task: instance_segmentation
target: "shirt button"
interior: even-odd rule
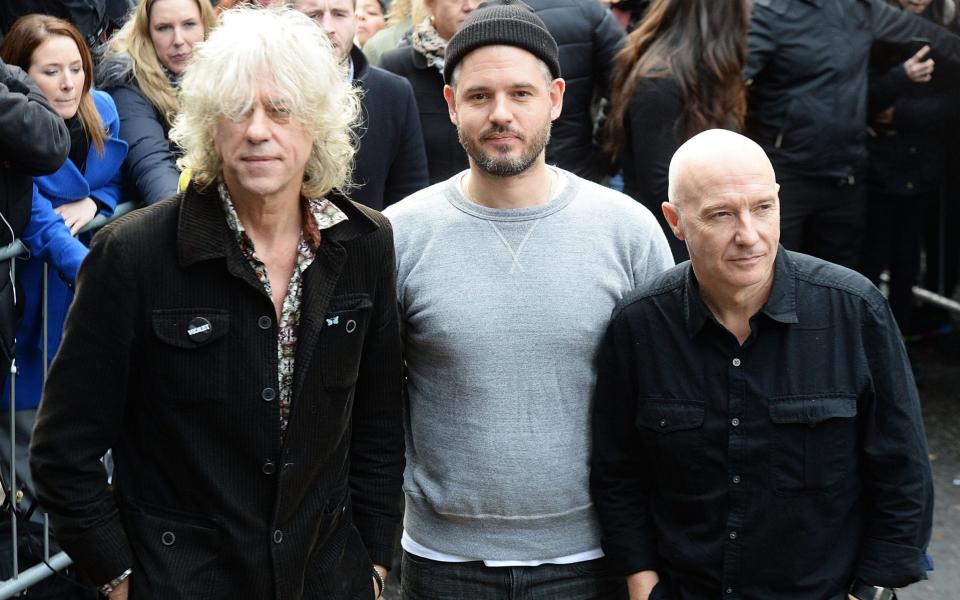
[[[259,317],[257,323],[260,328],[265,330],[270,328],[272,325],[272,319],[268,316],[264,315],[264,316]]]
[[[173,546],[176,540],[176,537],[174,533],[170,531],[164,531],[161,536],[161,540],[162,544],[166,546]]]
[[[275,544],[279,544],[282,543],[283,539],[283,534],[281,530],[278,529],[274,531],[273,536],[273,540]]]
[[[731,421],[731,425],[734,427],[738,427],[740,424],[740,419],[738,418],[733,418]]]
[[[727,594],[731,594],[733,593],[733,589],[729,587],[725,589],[725,593]]]
[[[738,367],[741,365],[741,360],[738,358],[734,358],[732,361],[733,366]]]
[[[914,184],[911,182],[907,182],[906,184],[906,188],[911,190],[914,189]]]
[[[661,419],[659,422],[659,427],[664,428],[667,426],[667,420],[665,419]]]
[[[733,475],[732,481],[734,484],[738,484],[741,482],[741,478],[739,475],[735,475],[734,477]]]
[[[262,472],[266,475],[273,475],[276,471],[276,465],[272,461],[268,461],[263,464],[262,468]]]
[[[262,390],[261,396],[263,401],[270,402],[274,400],[276,396],[276,392],[273,388],[267,387]]]
[[[729,539],[734,540],[736,540],[738,536],[737,532],[735,531],[731,531],[729,534]]]

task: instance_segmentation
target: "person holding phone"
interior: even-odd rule
[[[862,272],[876,284],[884,270],[890,270],[889,299],[893,313],[902,332],[906,334],[914,332],[912,288],[917,282],[921,266],[921,247],[926,216],[937,202],[945,175],[949,130],[943,126],[955,115],[954,90],[958,83],[953,72],[937,70],[931,41],[925,37],[914,37],[906,48],[898,45],[880,44],[874,47],[871,57],[868,102],[870,133],[867,143],[870,158],[866,181],[868,202]],[[935,23],[930,0],[889,0],[891,4]]]

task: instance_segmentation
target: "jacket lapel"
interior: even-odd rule
[[[199,192],[192,183],[182,197],[178,227],[178,253],[180,264],[185,267],[204,260],[222,258],[226,260],[228,271],[255,289],[273,304],[240,248],[228,226],[216,187],[212,185]]]

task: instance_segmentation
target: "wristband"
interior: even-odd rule
[[[117,577],[99,587],[98,590],[103,596],[108,596],[125,580],[132,574],[132,569],[128,568]]]
[[[378,591],[376,597],[379,598],[381,597],[384,590],[385,584],[383,577],[380,574],[378,570],[374,566],[373,571],[373,576],[376,581],[378,587]]]

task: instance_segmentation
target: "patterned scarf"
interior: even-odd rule
[[[444,69],[445,59],[445,53],[447,41],[440,36],[428,18],[415,27],[411,35],[411,43],[415,51],[424,56],[429,66],[435,67],[442,73]]]
[[[180,87],[181,79],[181,75],[174,74],[173,72],[168,69],[161,63],[160,64],[161,69],[174,89],[179,91]]]

